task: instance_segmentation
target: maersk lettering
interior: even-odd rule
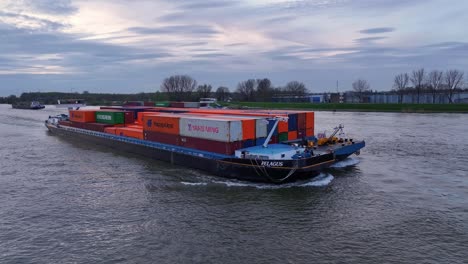
[[[102,120],[112,120],[112,117],[110,115],[106,115],[98,114],[96,116],[97,119]]]
[[[261,166],[270,167],[281,167],[283,166],[283,162],[276,162],[266,161],[262,161]]]

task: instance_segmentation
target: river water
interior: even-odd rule
[[[320,175],[317,179],[280,186],[226,180],[195,171],[85,143],[74,143],[49,134],[42,123],[46,118],[61,111],[52,106],[37,111],[11,109],[9,105],[0,105],[0,263],[306,263],[468,263],[468,114],[437,114],[316,112],[316,131],[329,130],[341,122],[350,136],[366,139],[367,145],[358,156],[353,156]]]

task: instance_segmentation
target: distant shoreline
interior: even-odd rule
[[[384,112],[407,113],[468,113],[468,104],[391,104],[345,103],[340,104],[338,103],[320,103],[316,104],[306,103],[285,103],[263,102],[242,102],[238,103],[233,103],[232,106],[239,107],[269,108],[272,109],[297,109],[319,111],[353,112]]]

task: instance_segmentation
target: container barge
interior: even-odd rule
[[[339,139],[335,137],[336,132],[330,137],[317,139],[314,135],[314,112],[294,111],[240,110],[185,108],[135,106],[137,107],[102,107],[98,110],[69,110],[69,114],[49,117],[45,124],[51,133],[71,139],[103,145],[122,151],[138,154],[173,164],[202,170],[212,174],[228,178],[258,182],[281,183],[314,177],[338,160],[343,159],[352,154],[357,154],[365,145],[364,141],[354,141],[350,139]]]

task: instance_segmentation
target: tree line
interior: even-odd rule
[[[401,73],[395,76],[394,81],[394,90],[392,90],[398,94],[399,103],[402,103],[403,97],[406,94],[416,94],[416,103],[420,103],[420,95],[423,93],[428,93],[432,95],[432,103],[436,103],[437,95],[442,94],[446,96],[449,103],[453,103],[453,96],[456,92],[460,92],[464,84],[464,73],[456,69],[448,70],[444,72],[439,70],[434,70],[430,72],[426,72],[425,68],[419,68],[421,69],[413,70],[410,74],[406,73]],[[414,86],[408,87],[410,82]]]
[[[222,86],[218,87],[213,93],[211,85],[205,84],[197,85],[197,81],[188,75],[175,75],[164,79],[161,85],[161,91],[167,93],[170,99],[178,101],[189,100],[195,98],[200,98],[215,97],[221,101],[225,101],[229,99],[245,101],[270,101],[275,96],[283,96],[287,95],[292,96],[303,96],[307,94],[308,90],[304,84],[300,82],[294,81],[289,82],[283,87],[277,87],[273,86],[271,81],[267,78],[261,79],[249,79],[238,83],[235,92],[230,93],[229,88]]]

